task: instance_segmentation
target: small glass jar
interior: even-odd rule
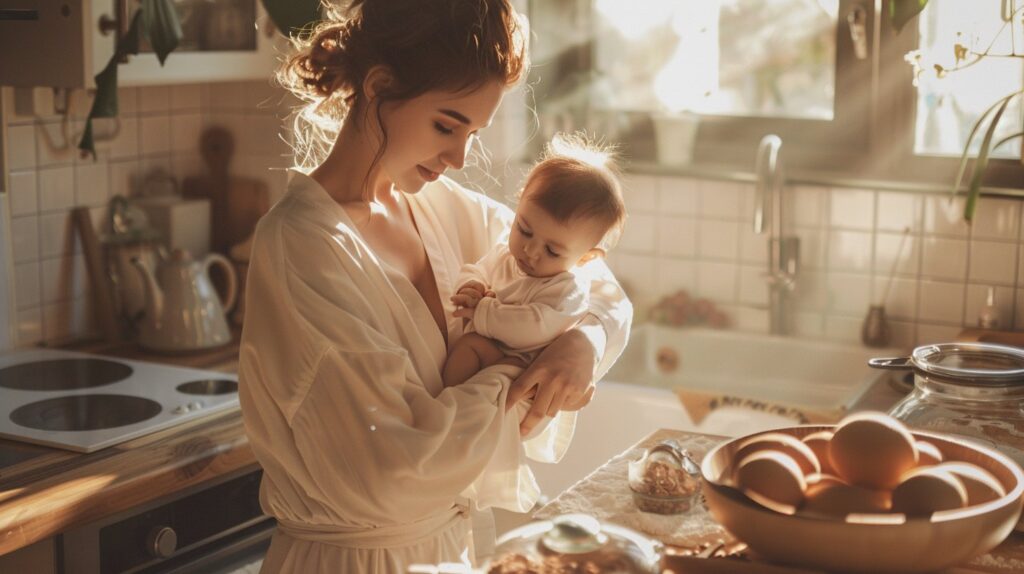
[[[660,443],[645,451],[640,459],[628,463],[628,482],[635,503],[641,511],[662,514],[676,514],[688,511],[700,494],[700,469],[688,451],[681,448],[676,441],[670,439]]]
[[[895,359],[871,359],[870,364],[875,367],[888,369],[909,368],[914,370],[914,390],[891,409],[889,414],[913,428],[948,433],[971,439],[983,445],[997,449],[1024,467],[1024,349],[984,343],[946,343],[917,347],[911,357]]]

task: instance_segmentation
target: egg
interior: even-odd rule
[[[934,512],[957,509],[966,506],[968,498],[964,485],[953,473],[938,466],[918,467],[907,472],[892,493],[892,511],[912,516],[928,516]]]
[[[823,515],[831,517],[842,518],[849,514],[867,514],[884,513],[888,511],[891,505],[891,493],[886,490],[873,490],[846,484],[837,480],[822,480],[815,484],[809,484],[805,494],[804,503],[800,509],[800,513]]]
[[[935,467],[951,472],[958,478],[965,488],[967,496],[967,506],[973,506],[1001,498],[1006,495],[1005,489],[998,479],[990,472],[978,466],[965,462],[946,462]]]
[[[914,438],[902,423],[882,413],[864,412],[845,417],[837,426],[829,443],[829,459],[838,476],[851,484],[875,490],[892,489],[900,483],[902,474],[917,466],[918,455]]]
[[[819,462],[822,473],[831,474],[835,475],[835,471],[831,463],[828,452],[828,445],[833,435],[832,431],[822,430],[803,437],[802,442],[808,446],[816,456]]]
[[[810,447],[792,435],[780,433],[767,433],[752,437],[740,444],[734,456],[735,460],[742,460],[751,454],[767,450],[782,452],[790,456],[799,466],[803,474],[821,473],[821,466],[818,458]]]
[[[840,477],[827,473],[813,473],[805,476],[805,482],[806,480],[808,490],[816,486],[820,487],[821,486],[835,484],[846,484]]]
[[[749,454],[739,462],[735,475],[736,486],[745,494],[757,502],[776,510],[774,503],[785,505],[794,508],[799,506],[803,501],[806,484],[804,475],[796,461],[787,454],[772,450],[765,450]]]
[[[935,465],[942,462],[944,458],[940,450],[932,443],[926,441],[918,440],[916,444],[919,456],[919,466],[928,466]]]

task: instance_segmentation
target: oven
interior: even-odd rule
[[[258,493],[262,471],[251,468],[214,482],[209,482],[60,535],[58,571],[68,574],[242,574],[255,574],[268,547],[276,522],[261,512]]]

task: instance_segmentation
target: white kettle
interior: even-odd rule
[[[225,316],[234,306],[237,296],[237,278],[234,268],[225,257],[213,252],[200,261],[194,261],[187,251],[177,248],[154,272],[141,260],[136,258],[131,261],[140,275],[145,286],[145,314],[139,324],[139,344],[149,349],[166,352],[180,352],[218,347],[231,341],[231,336]],[[221,266],[227,279],[227,299],[222,302],[209,277],[209,268],[213,265]]]

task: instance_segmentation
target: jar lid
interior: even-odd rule
[[[929,345],[918,347],[912,352],[912,360],[915,366],[930,374],[951,379],[1011,385],[1024,384],[1024,349],[996,344],[959,342]]]

